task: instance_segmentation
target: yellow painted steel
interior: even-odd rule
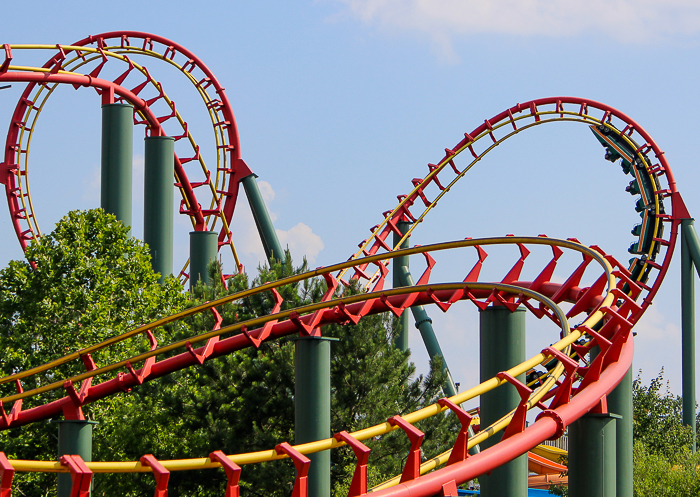
[[[382,293],[387,296],[405,294],[430,288],[434,290],[458,290],[467,287],[475,289],[495,289],[517,295],[521,294],[540,302],[554,312],[562,326],[562,339],[552,346],[567,353],[570,345],[583,335],[577,330],[570,330],[565,314],[556,304],[547,298],[524,287],[503,284],[485,283],[464,284],[450,283],[397,289],[361,295],[299,308],[309,312],[336,305],[341,301],[348,303],[379,297]],[[601,305],[584,321],[583,325],[590,326],[602,318],[604,309],[613,304],[614,296],[609,290],[615,287],[615,281],[610,264],[595,251],[567,241],[568,248],[573,248],[589,254],[603,266],[608,279],[608,291]],[[85,464],[94,472],[147,472],[152,470],[135,461],[125,462],[90,462]],[[215,467],[220,465],[205,458],[160,461],[167,470],[174,471]],[[57,462],[45,461],[15,461],[9,461],[17,471],[64,472],[68,469],[61,466]],[[450,398],[459,405],[507,382],[493,378]],[[251,453],[228,456],[231,460],[241,465],[286,458],[272,450]],[[469,439],[469,448],[477,444],[506,427],[514,414],[510,413]],[[563,371],[563,365],[559,363],[544,384],[533,392],[528,402],[528,408],[535,406],[554,384],[555,380]],[[331,449],[345,444],[333,438],[295,446],[299,452],[306,454]],[[384,434],[399,428],[385,423],[351,433],[357,440],[364,440]],[[538,365],[551,361],[551,357],[541,353],[507,371],[515,377]],[[447,409],[434,404],[402,417],[411,424],[440,413]],[[450,453],[444,453],[421,466],[421,473],[429,471],[446,461]],[[497,243],[498,239],[487,239],[479,241],[471,240],[441,244],[437,246],[459,245],[465,246],[478,244],[484,245]],[[526,239],[509,236],[506,240],[512,243],[526,243],[536,239],[543,245],[563,245],[542,242],[564,242],[542,238]],[[347,262],[323,269],[328,272],[336,271]],[[430,247],[410,248],[416,253]],[[277,319],[290,313],[279,313],[272,317]],[[381,260],[382,255],[364,259]],[[386,486],[397,483],[392,480]],[[268,317],[253,321],[262,321]]]
[[[553,462],[561,463],[561,457],[568,455],[568,451],[557,447],[541,444],[530,451]]]
[[[140,54],[158,58],[176,67],[191,81],[204,101],[215,131],[215,138],[217,154],[216,180],[212,181],[202,155],[198,153],[198,161],[205,175],[212,197],[210,209],[216,208],[223,201],[217,189],[225,184],[228,168],[227,141],[228,137],[222,126],[216,124],[224,121],[223,116],[219,115],[217,107],[211,104],[214,100],[198,82],[191,73],[178,63],[156,52],[135,47],[107,47],[103,49],[65,45],[60,47],[65,51],[75,52],[77,56],[63,60],[63,67],[69,67],[76,62],[71,71],[57,71],[64,74],[75,74],[73,71],[104,56],[115,58],[128,63],[144,75],[156,89],[163,94],[164,100],[174,113],[177,120],[187,136],[195,154],[199,149],[180,114],[176,109],[171,99],[163,92],[160,83],[156,82],[142,66],[132,61],[122,54],[136,52]],[[22,206],[32,216],[27,216],[27,222],[32,233],[41,237],[41,234],[33,207],[27,178],[29,145],[34,126],[44,104],[56,86],[52,85],[46,92],[45,98],[36,109],[29,107],[28,114],[23,122],[28,122],[29,114],[36,110],[28,135],[27,145],[24,149],[20,146],[17,152],[17,163],[22,167],[21,155],[25,155],[24,174],[19,176],[18,185],[21,193],[26,189],[28,206],[24,195],[20,195]],[[231,234],[227,220],[221,215],[226,240],[231,250],[238,270],[241,264]],[[56,50],[57,46],[35,45],[11,45],[12,50]],[[46,68],[22,66],[10,66],[7,70],[49,73],[51,69]],[[218,216],[208,215],[205,222],[212,231],[216,226]],[[38,85],[37,96],[44,91],[43,85]],[[187,209],[192,208],[183,193]],[[20,133],[20,143],[21,143],[26,126]],[[189,260],[183,268],[183,272],[188,268]],[[92,54],[92,57],[85,57],[85,54]],[[184,190],[180,186],[181,194]]]
[[[580,114],[576,112],[561,110],[550,110],[538,111],[533,113],[513,115],[512,122],[516,123],[523,120],[530,120],[534,121],[511,131],[499,138],[495,138],[494,132],[505,126],[511,125],[511,120],[503,120],[474,137],[472,141],[454,151],[454,155],[444,158],[425,177],[422,182],[413,188],[410,192],[385,218],[361,246],[351,259],[358,258],[371,247],[376,237],[386,226],[388,221],[404,208],[410,207],[409,201],[421,188],[421,184],[426,184],[441,172],[463,152],[467,150],[486,136],[494,138],[488,147],[474,158],[436,197],[424,210],[411,225],[404,236],[395,245],[393,250],[397,250],[430,211],[436,206],[438,202],[472,167],[497,146],[509,138],[525,130],[535,126],[548,123],[568,121],[582,123],[588,125],[592,123],[599,124],[604,124],[603,119],[598,119],[587,114]],[[634,150],[638,148],[627,135],[621,133],[612,126],[608,126],[625,140]],[[379,275],[379,269],[370,278],[364,287],[368,288],[374,282]],[[348,268],[337,275],[339,279],[346,275]],[[648,166],[639,152],[637,154],[648,169]],[[659,220],[656,218],[655,232],[657,232]],[[648,256],[653,252],[654,242],[651,246]],[[655,196],[656,207],[658,212],[658,200]],[[414,208],[420,203],[413,203]]]
[[[354,266],[390,259],[397,256],[415,254],[430,250],[442,250],[480,245],[524,243],[529,244],[552,245],[580,251],[589,255],[603,266],[608,278],[608,292],[601,306],[583,322],[587,327],[599,321],[604,314],[601,310],[612,304],[615,297],[609,292],[616,285],[609,263],[595,251],[573,242],[537,237],[513,237],[458,241],[358,258],[370,245],[386,224],[385,219],[350,261],[275,282],[220,299],[153,322],[122,335],[69,355],[40,367],[0,379],[0,383],[21,379],[71,361],[91,352],[111,345],[172,321],[257,293],[312,277],[339,271],[339,278]],[[474,289],[495,289],[516,295],[520,294],[541,302],[555,312],[562,324],[562,339],[552,346],[567,352],[571,344],[582,336],[578,330],[571,331],[563,311],[548,299],[526,288],[494,283],[445,283],[389,290],[333,300],[296,309],[299,315],[333,307],[341,303],[349,304],[385,295],[390,296],[425,290],[456,290],[468,287]],[[448,190],[475,164],[487,153],[508,138],[535,125],[553,121],[602,122],[590,116],[558,110],[515,116],[514,121],[538,117],[556,117],[533,122],[521,127],[498,139],[474,160],[436,197],[419,217],[420,222]],[[182,347],[188,342],[197,343],[222,334],[240,330],[241,326],[259,326],[269,321],[289,317],[291,310],[234,325],[145,353],[131,359],[132,364]],[[136,461],[126,462],[92,462],[86,464],[95,472],[147,472],[152,470]],[[13,460],[11,464],[17,471],[36,471],[55,472],[68,471],[57,462]],[[160,461],[166,468],[172,471],[220,466],[206,458]],[[493,378],[450,398],[460,404],[507,382]],[[242,465],[284,458],[273,450],[229,456],[232,461]],[[493,136],[493,132],[512,121],[504,121],[477,136],[474,140],[457,151],[455,155],[443,161],[425,177],[426,182],[439,173],[460,153],[487,135]],[[512,417],[512,412],[470,438],[469,447],[475,445],[506,427]],[[540,387],[535,390],[528,403],[529,408],[533,407],[546,393],[564,369],[560,362]],[[295,447],[302,453],[311,453],[344,445],[333,438]],[[384,423],[352,433],[355,438],[363,440],[384,434],[397,428]],[[540,353],[508,371],[511,375],[516,376],[553,358]],[[403,417],[412,424],[446,410],[435,404]],[[4,402],[10,402],[62,387],[63,381],[33,390],[0,399]],[[76,382],[125,366],[126,360],[71,378]],[[421,473],[429,471],[446,461],[450,453],[444,453],[421,466]],[[56,50],[56,46],[22,46],[12,45],[13,49],[45,49]],[[64,46],[64,50],[74,50],[79,53],[98,52],[90,48]],[[391,212],[390,217],[407,204],[405,199]],[[177,65],[157,52],[151,52],[152,55]],[[41,70],[19,66],[15,70]],[[409,236],[417,223],[410,228],[404,238]]]
[[[613,286],[613,279],[609,262],[596,251],[573,241],[541,237],[491,237],[487,238],[453,241],[410,248],[388,254],[380,254],[316,269],[255,287],[205,303],[148,323],[123,334],[82,349],[40,366],[8,376],[0,378],[0,384],[22,379],[51,369],[78,359],[84,356],[161,326],[224,304],[290,284],[296,283],[311,278],[333,273],[356,265],[380,261],[387,258],[468,247],[481,246],[518,244],[555,246],[577,251],[587,255],[598,262],[605,271],[608,279],[608,292]],[[269,316],[235,324],[236,328],[227,327],[225,331],[219,330],[220,334],[238,330],[242,325],[249,328],[277,318]],[[155,351],[132,358],[132,362],[165,352],[164,348],[160,348]],[[216,336],[211,332],[186,340],[195,343]],[[337,305],[340,300],[332,300],[325,303],[311,305],[312,309],[306,312],[313,312],[320,305],[328,306]],[[15,400],[15,396],[0,399],[4,402]],[[360,301],[363,296],[353,296],[354,301]],[[387,295],[395,289],[382,292]],[[168,347],[167,351],[174,350]],[[467,284],[461,283],[462,287]]]

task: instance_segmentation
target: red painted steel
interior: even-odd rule
[[[61,465],[68,466],[72,482],[71,493],[71,497],[89,497],[93,473],[85,464],[82,458],[78,455],[65,455],[60,458]]]
[[[154,475],[156,482],[154,497],[168,497],[168,484],[170,473],[152,454],[148,454],[141,457],[140,461],[142,465],[150,467]]]
[[[177,55],[187,59],[181,71],[192,74],[196,68],[205,76],[197,83],[198,87],[213,88],[218,98],[210,104],[216,112],[223,115],[222,120],[214,125],[221,128],[228,138],[226,151],[229,155],[228,168],[224,173],[228,175],[229,181],[219,192],[226,200],[215,209],[203,209],[197,199],[194,189],[208,182],[191,183],[182,165],[198,157],[182,159],[175,156],[175,171],[190,207],[184,213],[195,218],[195,230],[206,230],[205,217],[211,215],[222,215],[229,225],[234,213],[241,179],[253,173],[241,157],[239,134],[232,108],[225,90],[209,68],[193,53],[179,44],[160,36],[136,31],[115,31],[91,36],[77,42],[73,46],[96,45],[99,50],[105,48],[110,40],[114,40],[114,44],[123,48],[129,46],[132,39],[139,41],[143,49],[154,50],[154,44],[160,45],[165,52],[159,54],[172,60]],[[13,173],[18,169],[13,157],[19,147],[19,134],[25,127],[22,117],[33,104],[29,97],[37,84],[44,84],[48,81],[25,81],[29,82],[16,107],[7,136],[4,161],[0,173],[0,183],[6,184],[6,191],[11,218],[23,250],[34,236],[31,229],[25,231],[21,225],[27,214],[18,197],[20,193]],[[42,66],[56,73],[72,50],[57,45],[58,53]],[[6,44],[5,49],[5,60],[0,67],[0,74],[6,73],[13,54]],[[96,79],[109,59],[103,54],[103,61],[87,76]],[[133,67],[129,60],[129,68],[113,81],[119,87]],[[114,90],[110,86],[103,95],[103,103],[109,103]],[[175,115],[174,102],[171,115],[154,118],[159,125]],[[144,102],[149,107],[164,96],[161,85],[160,95]],[[154,126],[150,118],[148,124],[153,127],[151,135],[161,136],[160,126]],[[222,227],[219,237],[219,247],[226,242],[226,234]],[[134,95],[138,95],[148,81],[131,90]],[[74,84],[77,88],[82,85]]]
[[[0,452],[0,497],[11,497],[11,491],[12,483],[15,471],[13,467],[8,460],[4,452]]]
[[[227,457],[221,450],[212,452],[209,456],[210,460],[220,463],[225,471],[228,480],[227,483],[225,497],[239,497],[240,492],[239,483],[241,468]]]
[[[308,473],[311,462],[309,458],[299,452],[295,449],[287,442],[283,442],[275,447],[276,452],[279,454],[285,454],[291,458],[296,468],[296,477],[291,497],[308,497]]]
[[[348,497],[355,497],[367,493],[367,464],[371,450],[361,442],[353,437],[346,431],[342,431],[334,435],[335,440],[344,442],[351,447],[357,459],[357,464],[349,490]]]
[[[488,472],[522,454],[543,441],[561,435],[565,427],[587,412],[605,408],[605,396],[619,383],[631,365],[633,350],[632,328],[652,301],[670,265],[680,221],[688,216],[665,156],[645,130],[623,113],[601,103],[573,97],[556,97],[535,100],[514,106],[488,120],[468,134],[437,163],[448,162],[456,176],[461,173],[455,163],[457,150],[466,147],[474,157],[479,157],[471,144],[474,136],[486,132],[496,144],[495,132],[500,123],[507,123],[518,131],[516,116],[528,114],[541,121],[538,111],[553,104],[557,113],[574,105],[583,118],[594,111],[604,112],[603,120],[617,119],[625,123],[624,133],[636,132],[644,140],[640,148],[653,152],[659,162],[651,167],[655,174],[664,176],[669,186],[659,191],[672,198],[672,214],[656,213],[660,221],[671,224],[667,237],[657,240],[665,249],[663,261],[653,263],[653,280],[650,284],[632,281],[630,273],[610,256],[606,256],[619,280],[618,289],[610,289],[617,297],[616,307],[599,309],[607,316],[604,325],[597,331],[582,326],[578,329],[593,338],[588,344],[575,344],[574,349],[582,356],[595,345],[602,351],[591,363],[584,366],[549,347],[544,352],[562,361],[566,371],[565,379],[544,399],[549,405],[537,404],[543,410],[531,426],[524,428],[524,403],[529,395],[529,389],[507,374],[499,375],[519,387],[523,401],[501,442],[475,456],[467,457],[465,435],[458,439],[448,465],[423,476],[419,474],[421,433],[400,417],[391,417],[389,422],[404,429],[411,440],[411,451],[399,485],[376,492],[378,497],[386,495],[425,497],[436,495],[453,495],[457,484]],[[445,310],[456,300],[470,300],[481,308],[493,304],[515,309],[520,303],[540,317],[546,316],[556,322],[557,317],[541,305],[537,308],[515,291],[473,289],[468,284],[477,278],[487,253],[477,246],[479,260],[464,280],[466,285],[460,290],[441,290],[437,286],[408,288],[403,295],[368,295],[365,301],[347,305],[341,303],[306,315],[292,314],[289,319],[272,321],[257,329],[223,339],[211,339],[197,350],[189,343],[186,351],[160,361],[147,361],[139,371],[127,364],[128,374],[121,373],[96,385],[85,381],[78,393],[70,381],[64,385],[67,395],[51,403],[23,410],[21,400],[17,401],[8,415],[2,405],[1,429],[18,426],[71,410],[139,384],[248,346],[258,346],[263,341],[297,333],[314,334],[325,324],[355,322],[366,315],[390,311],[398,315],[410,306],[434,303]],[[567,316],[598,310],[607,281],[599,277],[590,287],[580,288],[581,277],[591,261],[589,255],[562,285],[549,282],[562,250],[553,248],[553,258],[532,282],[518,281],[529,250],[519,243],[520,257],[501,281],[516,286],[533,289],[559,302],[574,303]],[[97,88],[108,98],[119,96],[144,111],[153,133],[160,133],[162,119],[150,111],[150,103],[117,83],[98,79],[102,64],[88,77],[55,73],[46,74],[8,73],[7,62],[0,67],[0,81],[29,81],[35,84],[60,83]],[[441,192],[445,188],[435,174],[429,180],[413,179],[413,193],[397,197],[402,204],[389,218],[390,211],[385,212],[386,224],[378,234],[376,225],[371,231],[377,235],[365,256],[391,250],[385,241],[390,233],[398,232],[397,223],[403,219],[417,219],[410,209],[415,205],[430,205],[425,189],[432,180]],[[285,442],[276,447],[277,453],[291,456],[297,469],[293,497],[305,497],[309,459]],[[351,495],[366,493],[366,453],[364,445],[342,432],[335,437],[350,444],[359,459]],[[80,42],[103,44],[105,39],[119,37],[125,44],[130,37],[143,39],[144,47],[166,39],[134,32],[117,32],[88,38]],[[141,463],[152,468],[157,480],[156,496],[167,494],[168,471],[151,455],[141,457]],[[14,175],[10,158],[15,151],[8,146],[5,157],[5,182],[10,203],[12,198]],[[224,465],[232,492],[240,470],[226,463],[224,453],[213,453],[209,456]],[[388,272],[382,262],[374,261],[380,273],[371,290],[381,292]],[[425,249],[427,268],[417,283],[428,285],[434,261]],[[354,269],[354,278],[371,279],[366,270],[370,263],[359,260]],[[460,417],[463,433],[470,421],[458,407],[443,399],[441,405],[449,407]],[[331,299],[339,282],[325,272],[328,288],[324,301]],[[67,55],[59,45],[58,53],[46,67],[58,68]],[[21,239],[29,235],[19,232],[20,206],[15,201],[13,224]],[[189,54],[181,46],[169,44],[164,55]],[[236,133],[232,155],[232,161],[241,159]],[[227,196],[225,207],[233,214],[236,199]],[[572,385],[577,374],[584,378],[576,388]],[[2,489],[8,472],[0,457],[3,472]],[[236,129],[232,111],[227,127]],[[216,85],[213,76],[201,85]],[[198,59],[191,57],[192,67],[200,67]],[[16,111],[12,124],[20,128]],[[6,46],[6,62],[13,56]],[[238,171],[250,171],[237,162]],[[94,368],[94,362],[88,361],[85,367]],[[438,167],[430,163],[429,170],[433,171]],[[276,311],[282,302],[276,298]],[[633,298],[643,297],[639,305]],[[224,107],[230,108],[227,98]]]

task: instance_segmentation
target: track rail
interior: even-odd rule
[[[14,471],[69,472],[85,476],[97,472],[153,472],[158,476],[170,471],[223,467],[232,475],[238,466],[291,457],[298,469],[297,491],[305,463],[303,454],[352,445],[452,409],[464,425],[451,453],[440,454],[416,468],[406,469],[402,478],[375,489],[376,494],[429,497],[501,465],[547,439],[561,435],[565,427],[589,411],[603,408],[600,400],[618,384],[631,365],[633,351],[632,328],[653,300],[670,265],[680,221],[689,217],[664,154],[645,130],[628,116],[604,104],[575,97],[555,97],[518,104],[485,121],[444,153],[423,178],[414,178],[409,193],[398,197],[398,204],[383,217],[350,260],[255,288],[167,317],[38,367],[0,379],[0,389],[16,386],[16,393],[3,392],[0,401],[0,429],[12,428],[60,414],[73,419],[82,419],[82,406],[158,377],[246,347],[259,347],[261,342],[295,334],[318,335],[327,323],[356,323],[365,316],[385,311],[400,315],[413,305],[436,305],[445,312],[458,300],[469,300],[480,308],[495,304],[514,310],[520,306],[554,323],[560,339],[523,363],[457,395],[410,414],[349,434],[342,432],[329,439],[293,447],[285,443],[266,451],[232,455],[217,453],[195,459],[157,461],[151,456],[127,462],[37,461],[7,460],[0,452],[0,465],[4,470],[0,487],[7,488],[6,479]],[[90,37],[70,46],[4,46],[6,57],[0,68],[0,81],[22,81],[30,83],[12,117],[2,170],[15,230],[23,246],[40,235],[26,181],[29,146],[38,115],[57,83],[97,89],[105,101],[124,101],[133,104],[151,136],[166,134],[165,123],[177,122],[196,154],[189,162],[199,161],[207,180],[192,183],[182,167],[175,180],[183,193],[183,206],[198,230],[221,219],[220,246],[232,241],[227,226],[233,214],[240,180],[251,173],[241,158],[235,121],[225,92],[205,65],[186,49],[163,38],[134,32],[116,32]],[[590,125],[613,158],[623,156],[623,172],[632,173],[642,198],[640,238],[632,251],[637,256],[627,269],[596,246],[588,248],[573,240],[556,240],[541,236],[472,239],[396,250],[451,188],[486,154],[512,136],[533,127],[560,121],[571,121]],[[161,85],[142,67],[129,58],[134,55],[154,57],[177,67],[196,87],[210,112],[217,145],[217,176],[213,181],[185,124]],[[271,292],[276,304],[272,314],[211,331],[176,343],[159,346],[153,338],[152,329],[200,312],[215,312],[215,308],[259,292]],[[469,415],[456,406],[506,383],[516,383],[523,400],[512,412],[467,440]],[[472,270],[459,282],[430,281],[437,253],[476,247],[476,259]],[[322,276],[329,288],[320,302],[281,313],[280,286]],[[389,263],[395,256],[423,254],[426,268],[414,287],[384,289]],[[500,282],[478,281],[488,245],[513,245],[520,255]],[[151,341],[151,350],[110,365],[96,366],[90,354],[121,341],[147,338]],[[552,260],[530,281],[520,279],[529,254],[534,245],[552,247]],[[13,66],[13,50],[48,49],[58,52],[42,68]],[[566,252],[579,252],[584,259],[563,284],[550,281],[560,258]],[[531,389],[515,380],[515,376],[553,361],[557,364],[545,371],[539,386]],[[98,77],[109,59],[127,64],[126,71],[112,81]],[[501,442],[473,457],[467,457],[467,448],[504,431]],[[87,371],[54,382],[56,367],[79,361]],[[367,293],[345,297],[340,290],[348,277],[363,280]],[[415,223],[394,248],[386,242],[401,219]],[[350,496],[366,493],[366,467],[359,462]],[[210,209],[201,209],[194,191],[203,186],[212,194]],[[122,84],[131,73],[141,74],[141,83],[130,91]],[[541,411],[535,423],[525,429],[525,414],[533,408]],[[31,377],[40,386],[24,392],[22,385]],[[138,96],[146,86],[156,90],[155,98]],[[602,350],[593,361],[585,358],[594,345]],[[75,71],[96,64],[89,75]],[[575,327],[568,324],[575,318],[583,321]],[[211,85],[218,99],[205,92]],[[229,488],[235,487],[237,479],[230,479]],[[165,106],[165,115],[154,110]],[[562,302],[571,305],[565,313]]]
[[[205,64],[195,55],[184,47],[165,38],[140,32],[126,31],[106,33],[86,38],[71,45],[5,45],[5,63],[0,66],[0,74],[15,69],[32,72],[74,72],[85,69],[91,70],[87,76],[95,78],[105,71],[108,62],[121,62],[126,68],[111,81],[120,87],[137,78],[138,83],[129,91],[138,96],[150,87],[152,96],[142,99],[149,108],[159,109],[157,118],[162,134],[166,134],[163,128],[168,128],[168,135],[189,146],[178,147],[183,156],[175,156],[175,184],[182,194],[181,213],[190,216],[194,230],[219,230],[219,246],[229,246],[235,261],[237,271],[242,270],[229,226],[234,212],[241,180],[252,173],[241,157],[238,131],[232,109],[224,88]],[[41,235],[29,188],[29,157],[31,140],[41,112],[59,82],[30,81],[16,107],[7,136],[4,160],[0,169],[0,182],[4,183],[14,227],[22,248]],[[185,121],[177,110],[175,104],[165,92],[162,84],[154,79],[146,67],[138,64],[132,59],[139,56],[155,59],[176,67],[198,92],[209,114],[216,144],[216,167],[213,175],[204,162],[204,158]],[[42,68],[11,65],[17,52],[39,50],[56,52]],[[147,125],[146,134],[158,133],[158,128],[151,130],[152,123],[142,116],[135,123]],[[200,171],[193,170],[190,164],[199,164]],[[187,278],[186,263],[180,275]],[[122,101],[124,97],[118,95],[116,101]]]

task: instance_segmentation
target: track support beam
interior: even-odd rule
[[[520,308],[513,312],[502,306],[490,306],[480,312],[480,382],[486,381],[526,360],[526,311]],[[482,497],[527,497],[528,489],[528,461],[526,453],[497,468],[489,475],[479,476]],[[521,398],[516,388],[511,384],[505,384],[481,396],[480,414],[482,427],[488,426],[519,405]],[[481,450],[487,449],[497,443],[501,437],[497,435],[491,437],[481,444]],[[515,378],[525,383],[525,374]]]
[[[569,497],[615,497],[617,492],[616,483],[616,424],[621,417],[615,414],[586,414],[569,426]]]
[[[415,326],[419,331],[429,356],[431,360],[437,357],[442,361],[442,369],[446,376],[443,386],[443,393],[448,397],[456,395],[456,388],[439,343],[432,325],[432,319],[430,318],[422,305],[417,305],[410,307],[415,321]],[[401,272],[400,286],[404,287],[415,286],[410,272],[408,266],[397,267]]]
[[[695,354],[695,314],[694,269],[700,274],[700,246],[693,219],[683,219],[681,223],[681,312],[682,328],[682,386],[683,408],[683,424],[691,427],[693,434],[692,451],[696,452],[696,436],[695,409],[696,405]]]
[[[133,146],[133,106],[124,104],[103,104],[102,109],[101,176],[101,207],[107,212],[115,215],[117,219],[125,225],[130,227],[132,223],[132,168]]]
[[[260,235],[268,261],[272,264],[273,258],[281,263],[284,258],[284,253],[281,246],[260,191],[256,179],[256,175],[251,174],[241,180],[243,185],[249,202],[256,226]]]
[[[620,383],[607,397],[607,404],[610,412],[621,416],[616,423],[616,497],[633,497],[633,421],[632,380],[632,368],[630,368]]]
[[[300,337],[295,339],[295,445],[329,438],[331,434],[331,406],[330,373],[331,342],[338,339],[315,337]],[[308,497],[330,497],[331,488],[330,473],[331,464],[330,451],[327,450],[307,455],[311,462],[308,474]]]
[[[145,138],[144,181],[144,242],[149,246],[152,268],[160,274],[160,282],[172,273],[173,263],[173,205],[174,155],[174,138],[162,136]]]
[[[218,245],[218,234],[214,231],[194,231],[190,233],[190,261],[189,272],[190,290],[193,290],[197,283],[200,281],[207,285],[212,285],[212,280],[209,274],[208,266],[211,262],[216,261]]]
[[[52,423],[58,424],[58,460],[64,455],[79,455],[86,462],[92,462],[92,440],[93,426],[99,423],[94,421],[82,420],[53,420]],[[59,473],[57,478],[58,484],[57,497],[71,497],[71,492],[73,485],[70,473]]]
[[[403,312],[398,319],[398,332],[395,339],[395,347],[404,352],[409,351],[409,316],[407,312]],[[405,267],[408,271],[409,265],[409,256],[401,256],[393,259],[393,288],[405,286],[403,282],[402,268]],[[397,227],[403,236],[410,227],[410,222],[406,220],[402,220],[397,223]],[[393,243],[395,247],[402,237],[397,233],[393,233]],[[400,248],[403,249],[409,247],[409,237],[401,244]]]

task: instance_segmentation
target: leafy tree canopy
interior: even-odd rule
[[[200,286],[187,295],[172,277],[161,286],[151,267],[147,247],[128,235],[128,229],[101,210],[69,213],[54,231],[29,247],[26,261],[14,261],[0,272],[0,348],[6,356],[1,369],[6,374],[33,367],[188,306],[307,270],[305,263],[295,269],[288,254],[285,264],[259,268],[253,281],[241,274],[228,281],[228,290],[218,283],[210,288]],[[293,441],[294,395],[293,342],[283,339],[228,355],[154,381],[84,408],[87,415],[99,423],[94,432],[94,460],[134,460],[149,452],[159,458],[204,457],[216,449],[230,454],[271,448],[282,441]],[[385,421],[390,415],[407,413],[437,400],[444,379],[438,363],[427,377],[417,377],[407,355],[393,348],[394,322],[383,316],[368,316],[354,326],[329,325],[322,333],[341,339],[332,345],[332,431],[350,431]],[[56,425],[40,423],[0,433],[0,443],[9,458],[54,459]],[[295,472],[289,461],[245,466],[241,483],[245,493],[286,496]],[[398,430],[379,439],[365,442],[373,449],[370,461],[372,485],[401,472],[409,445],[404,434]],[[224,471],[214,470],[171,474],[170,495],[221,495]],[[141,495],[154,492],[151,475],[97,475],[94,495]],[[425,432],[424,453],[428,458],[451,446],[459,423],[451,416],[430,418],[417,426]],[[262,293],[218,308],[225,325],[268,314],[274,305],[271,292]],[[316,280],[282,287],[283,310],[317,301],[325,290],[325,282]],[[175,326],[154,330],[162,345],[212,328],[214,318],[206,312]],[[343,495],[354,472],[355,459],[350,448],[333,451],[333,482],[338,495]],[[45,495],[54,491],[55,479],[51,474],[16,475],[16,491],[23,495]],[[143,352],[147,342],[141,336],[94,356],[99,366]],[[83,370],[80,363],[59,369],[38,381],[42,382]]]

